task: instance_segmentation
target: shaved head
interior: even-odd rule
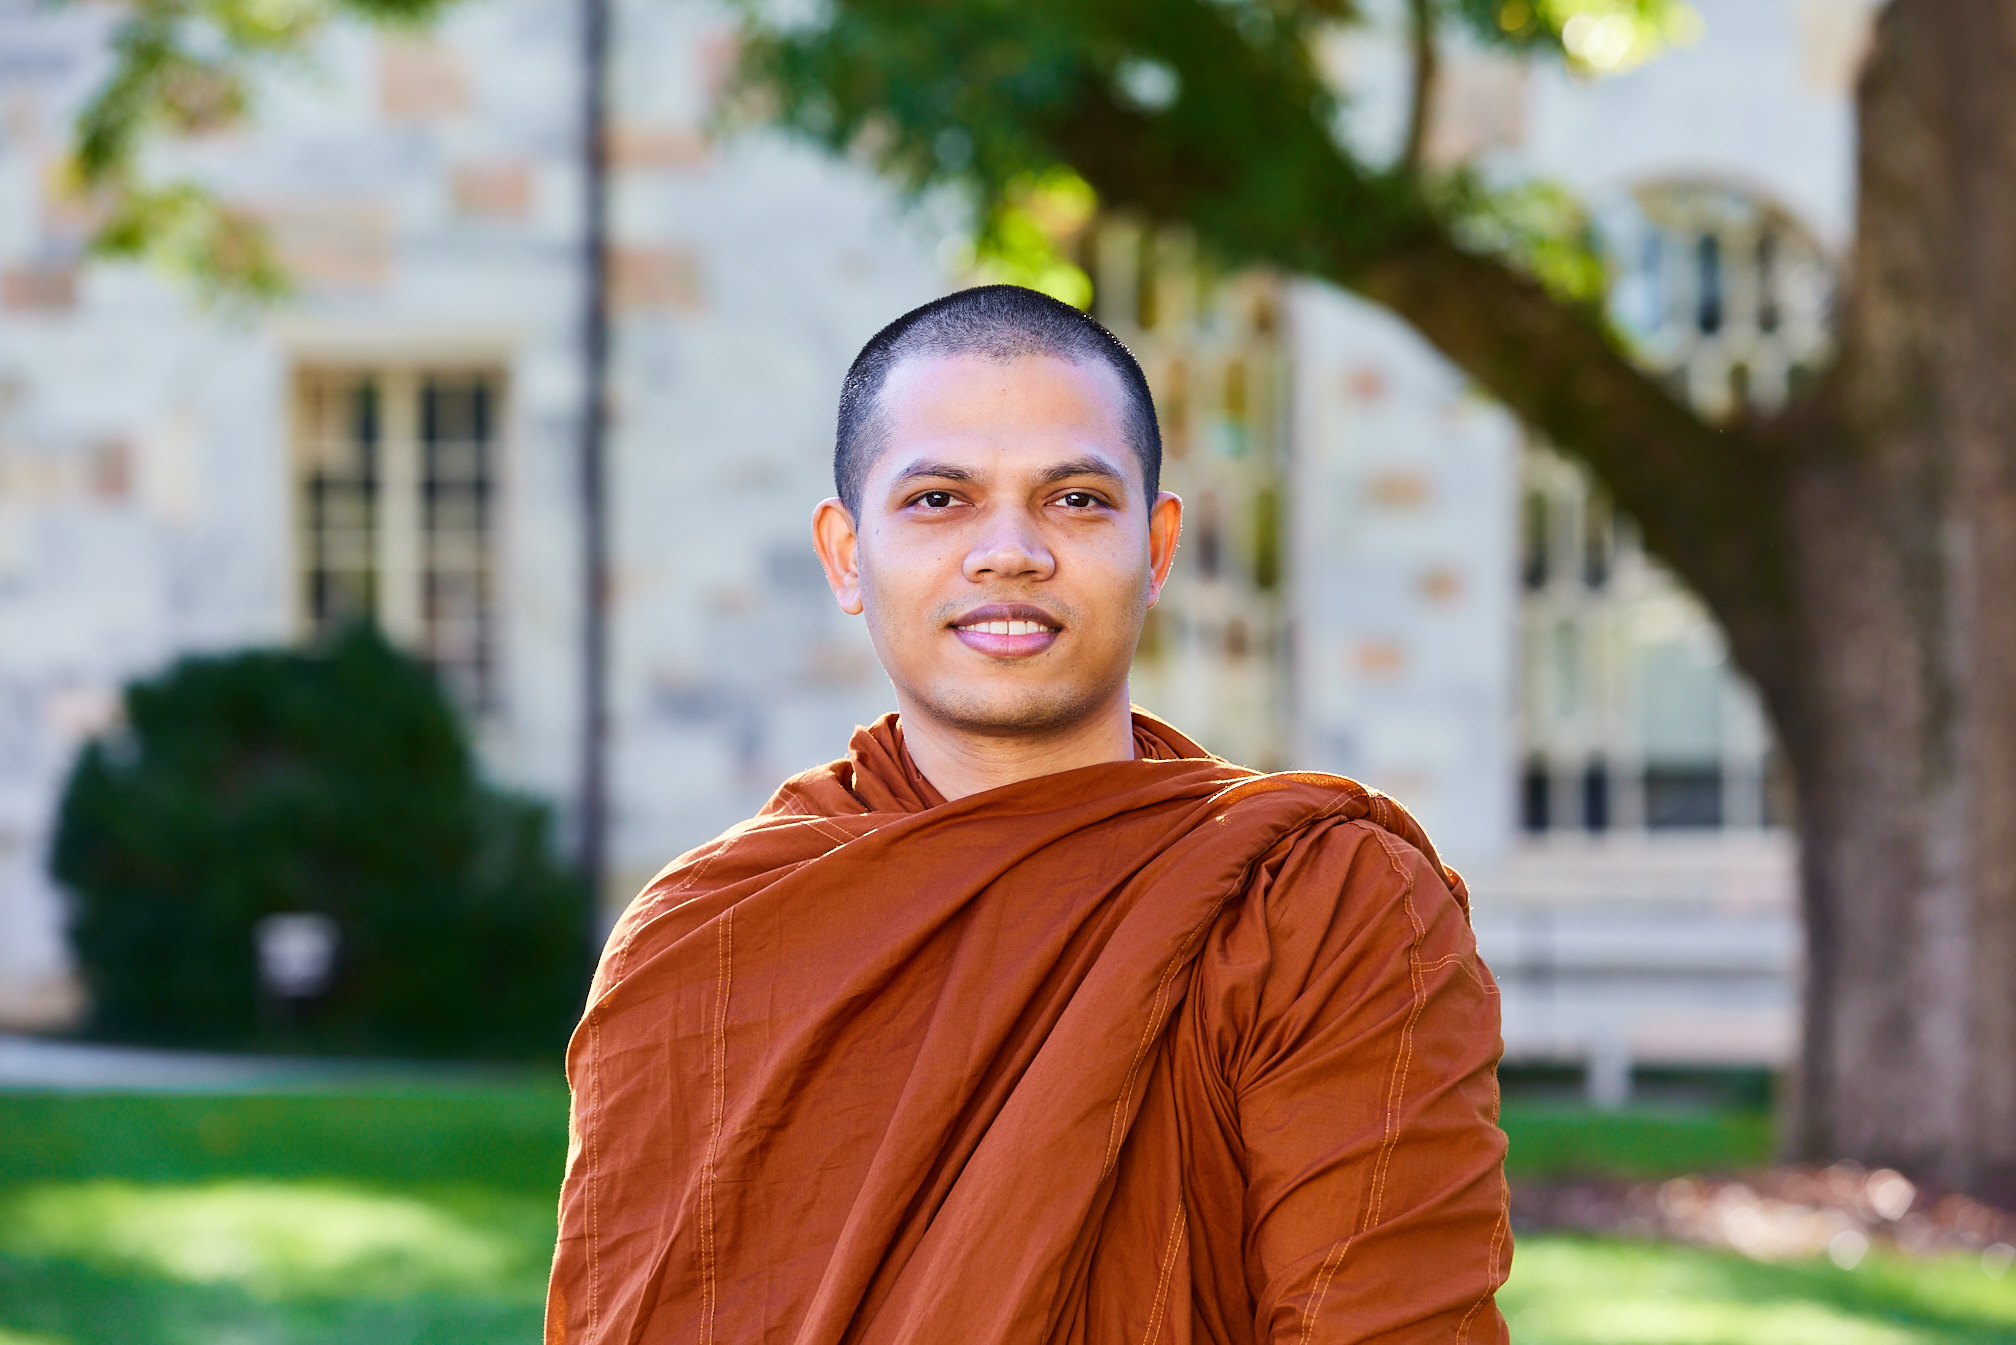
[[[907,359],[923,356],[972,356],[1004,363],[1029,356],[1048,356],[1072,363],[1105,365],[1118,376],[1124,393],[1126,434],[1145,486],[1144,499],[1153,502],[1159,490],[1161,439],[1151,394],[1141,368],[1127,347],[1099,322],[1067,304],[1018,285],[990,285],[960,291],[904,314],[870,339],[857,356],[845,377],[840,400],[834,458],[835,490],[849,511],[859,516],[861,490],[870,466],[884,445],[886,427],[878,409],[881,392],[891,370]]]

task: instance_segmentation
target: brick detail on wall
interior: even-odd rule
[[[531,213],[533,193],[533,166],[529,160],[456,163],[449,170],[451,195],[457,213],[465,217],[504,220],[522,220]]]
[[[391,283],[396,263],[396,241],[392,212],[387,204],[378,200],[335,200],[319,201],[292,200],[260,204],[253,212],[266,225],[281,264],[294,284],[309,292],[367,292],[384,290]]]
[[[45,265],[10,268],[0,273],[0,307],[13,311],[38,312],[60,312],[72,308],[77,300],[78,273],[76,267],[69,265]]]
[[[395,121],[417,122],[450,119],[470,112],[472,105],[470,79],[462,54],[426,38],[399,35],[379,37],[378,62],[379,106],[384,116]]]
[[[616,310],[627,313],[672,312],[692,313],[705,308],[697,255],[689,248],[672,247],[617,246],[612,252],[611,297]]]
[[[689,127],[638,122],[620,122],[609,129],[607,146],[611,165],[620,170],[640,171],[688,169],[704,165],[710,157],[710,147],[701,132]]]

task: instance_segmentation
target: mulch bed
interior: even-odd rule
[[[1734,1250],[1757,1260],[1786,1261],[1826,1255],[1843,1268],[1852,1268],[1876,1245],[1914,1256],[1962,1253],[1980,1256],[1983,1271],[1998,1278],[2016,1266],[2016,1214],[1961,1195],[1923,1190],[1895,1171],[1843,1163],[1823,1168],[1786,1166],[1738,1178],[1690,1177],[1643,1183],[1599,1179],[1514,1182],[1512,1207],[1515,1230],[1566,1231],[1677,1241]]]

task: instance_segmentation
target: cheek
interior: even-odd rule
[[[1089,586],[1094,588],[1108,601],[1132,602],[1147,591],[1154,578],[1143,538],[1116,537],[1084,555],[1083,564]]]
[[[933,604],[934,588],[930,578],[935,571],[929,555],[889,544],[880,538],[872,558],[864,554],[861,569],[863,602],[867,614],[889,640],[902,641],[919,637],[923,618]]]

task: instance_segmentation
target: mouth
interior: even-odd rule
[[[1028,604],[990,604],[970,610],[954,620],[949,627],[957,638],[969,648],[994,658],[1022,658],[1041,653],[1055,643],[1062,630],[1061,622],[1041,608]]]

